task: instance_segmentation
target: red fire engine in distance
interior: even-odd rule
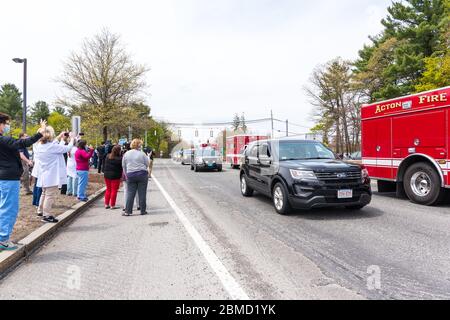
[[[255,141],[265,140],[269,137],[258,135],[237,135],[226,138],[226,158],[228,163],[230,163],[232,168],[239,168],[241,164],[242,157],[246,147],[251,143]]]

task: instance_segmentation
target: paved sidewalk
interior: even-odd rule
[[[30,259],[0,282],[0,299],[191,299],[230,299],[217,277],[211,269],[154,183],[150,182],[148,191],[149,215],[143,216],[121,217],[122,210],[113,211],[104,209],[102,199],[76,220]],[[119,204],[123,203],[123,192],[119,196]]]

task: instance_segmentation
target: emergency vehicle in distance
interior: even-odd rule
[[[190,165],[191,169],[197,172],[200,170],[216,170],[220,172],[222,171],[222,156],[219,151],[217,144],[212,144],[208,143],[204,143],[197,146],[192,149]]]
[[[379,192],[397,191],[398,196],[406,195],[413,202],[424,205],[431,205],[438,204],[443,198],[450,186],[450,86],[438,89],[390,100],[362,106],[361,112],[362,124],[362,162],[367,169],[371,178],[378,181]]]
[[[244,152],[247,146],[253,142],[268,139],[268,136],[252,135],[237,135],[226,138],[226,159],[228,163],[230,163],[232,168],[239,168],[242,162],[244,156]]]

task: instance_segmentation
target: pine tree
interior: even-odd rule
[[[33,124],[37,124],[42,120],[43,120],[47,121],[50,115],[50,109],[48,104],[44,101],[39,101],[34,104],[30,111],[30,117],[32,121]]]
[[[240,128],[242,129],[243,133],[247,133],[247,129],[248,129],[246,124],[245,117],[244,113],[242,113],[240,120]]]
[[[237,132],[239,130],[241,122],[239,115],[236,113],[233,119],[233,122],[232,127],[234,132]]]
[[[0,112],[8,114],[13,120],[20,120],[22,116],[22,101],[21,94],[17,87],[13,84],[4,84],[0,89]]]
[[[442,38],[443,30],[448,31],[448,28],[442,28],[442,22],[448,18],[448,13],[445,9],[449,0],[407,0],[403,1],[394,1],[388,9],[388,16],[381,21],[385,29],[379,36],[371,38],[372,44],[363,48],[359,53],[360,58],[354,64],[356,68],[355,73],[360,75],[359,80],[367,80],[362,82],[371,85],[368,91],[370,100],[378,100],[391,98],[415,92],[423,73],[426,69],[427,59],[433,56],[442,46]],[[375,85],[370,80],[376,81]]]
[[[67,110],[63,107],[61,106],[57,106],[53,109],[53,113],[54,112],[58,113],[64,116],[67,116],[66,111]]]

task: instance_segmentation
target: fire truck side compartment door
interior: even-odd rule
[[[392,160],[392,147],[391,122],[391,118],[381,118],[376,120],[377,124],[376,128],[377,140],[377,176],[381,178],[393,179]]]
[[[362,157],[365,165],[371,177],[376,177],[376,173],[377,143],[376,134],[377,120],[367,120],[362,122]]]
[[[426,154],[436,159],[441,159],[446,158],[442,154],[446,146],[446,127],[445,110],[440,111],[431,111],[418,114],[412,114],[396,117],[393,120],[393,148],[401,150],[402,157],[405,157],[411,154],[411,150],[415,150],[415,153],[421,153]]]
[[[392,162],[391,128],[391,118],[381,118],[379,119],[368,120],[362,122],[362,151],[364,163],[368,170],[371,177],[380,178],[393,179]]]

